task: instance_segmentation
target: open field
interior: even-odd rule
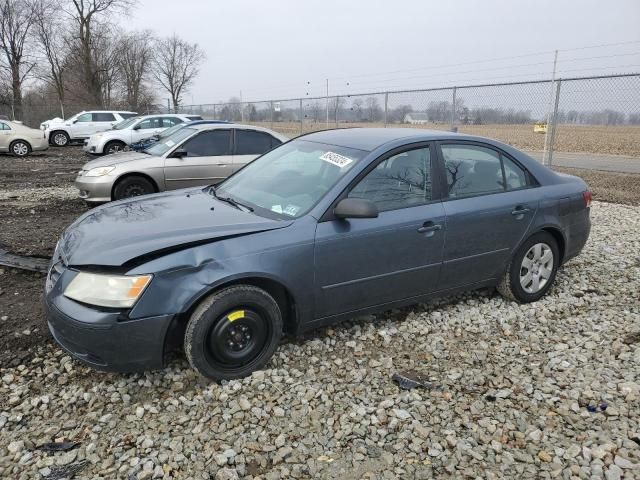
[[[566,125],[562,124],[557,127],[554,151],[563,152],[575,152],[626,155],[640,158],[640,126],[606,126],[584,125]],[[458,132],[496,139],[527,151],[543,151],[545,134],[533,133],[533,124],[525,125],[458,125]],[[301,135],[301,124],[297,122],[244,122],[269,128],[291,137]],[[389,127],[434,129],[439,130],[449,130],[449,124],[430,124],[419,125],[397,124],[388,124]],[[343,127],[347,128],[362,127],[384,127],[383,123],[337,123],[329,121],[329,128]],[[305,122],[302,126],[302,131],[306,133],[326,129],[326,122]]]

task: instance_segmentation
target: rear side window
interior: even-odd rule
[[[111,113],[105,112],[97,112],[92,114],[94,123],[95,122],[112,122],[116,121],[116,120],[115,116]]]
[[[236,142],[235,155],[259,155],[265,153],[281,143],[269,134],[252,130],[246,130],[236,129]]]
[[[165,128],[169,128],[173,126],[183,122],[183,120],[179,118],[175,117],[164,117],[162,120],[162,126]]]
[[[450,198],[474,196],[523,188],[527,187],[527,176],[525,171],[511,160],[492,149],[474,145],[464,145],[447,144],[440,146],[444,160],[448,194]]]
[[[0,123],[0,130],[11,130],[11,127],[5,123],[1,122]]]
[[[187,157],[214,156],[231,155],[231,130],[209,130],[201,133],[187,141],[183,147],[187,152]]]

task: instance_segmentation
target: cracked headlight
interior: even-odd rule
[[[114,170],[115,170],[115,166],[111,166],[107,167],[100,167],[94,168],[88,171],[84,176],[89,177],[96,177],[108,175],[110,173]]]
[[[132,307],[148,285],[153,275],[130,276],[99,274],[84,272],[80,272],[73,279],[66,288],[64,292],[65,296],[76,301],[92,305],[115,308],[128,308]]]

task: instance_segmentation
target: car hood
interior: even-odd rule
[[[114,202],[91,210],[79,218],[64,231],[59,244],[59,251],[69,266],[121,266],[143,256],[150,258],[191,246],[228,238],[281,228],[289,226],[294,221],[271,220],[236,208],[226,203],[217,200],[203,188],[181,190]]]
[[[120,152],[108,155],[88,162],[83,165],[83,170],[89,170],[95,168],[111,166],[128,162],[151,158],[148,154],[132,151],[130,152]]]

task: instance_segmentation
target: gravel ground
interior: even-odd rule
[[[592,210],[593,233],[584,253],[563,267],[549,296],[532,305],[516,305],[492,293],[469,294],[418,307],[364,318],[315,332],[300,340],[285,340],[267,368],[242,381],[209,384],[192,372],[183,358],[176,358],[166,370],[125,376],[90,371],[50,344],[34,348],[34,357],[14,367],[0,367],[0,478],[30,479],[82,468],[75,478],[263,478],[603,478],[640,478],[640,238],[640,207],[595,202]],[[432,387],[403,392],[390,380],[394,371],[415,370],[432,381]],[[36,447],[55,440],[79,442],[71,451],[46,454]]]

